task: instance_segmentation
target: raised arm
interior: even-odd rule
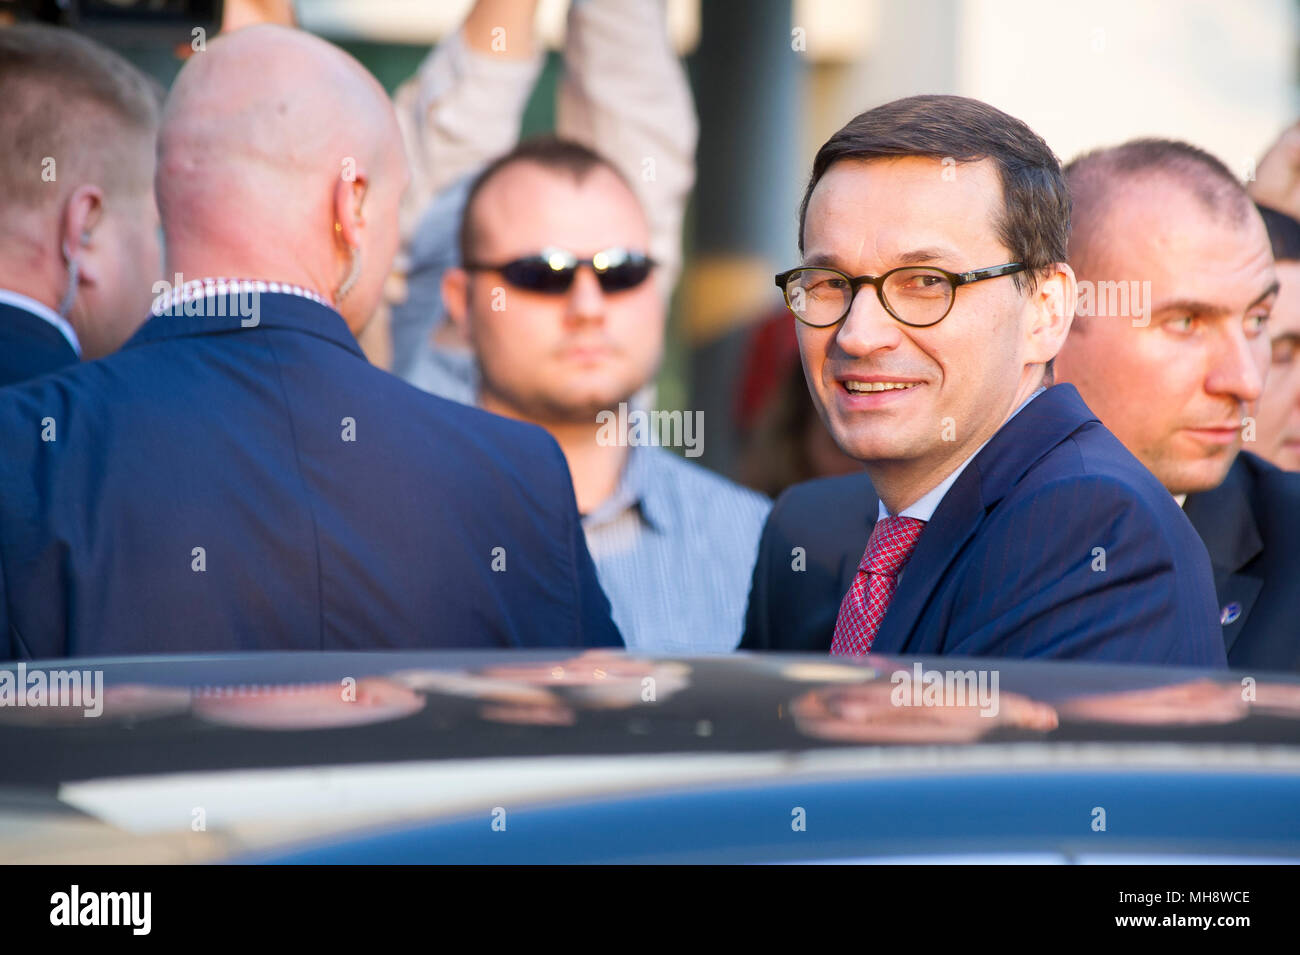
[[[651,254],[663,264],[659,274],[666,296],[674,286],[681,267],[681,231],[686,204],[694,182],[698,122],[684,68],[669,44],[664,0],[574,0],[569,13],[565,51],[565,70],[557,105],[557,134],[579,141],[607,157],[621,170],[638,193],[651,225]]]
[[[461,27],[432,50],[418,70],[395,94],[395,103],[411,166],[412,182],[404,201],[403,236],[408,239],[415,225],[436,194],[512,147],[518,139],[523,113],[542,65],[543,55],[533,32],[537,0],[477,0]]]

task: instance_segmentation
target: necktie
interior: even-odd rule
[[[924,521],[908,517],[887,517],[876,522],[854,580],[840,607],[830,654],[859,656],[869,652],[896,588],[898,575],[910,556],[925,525]]]

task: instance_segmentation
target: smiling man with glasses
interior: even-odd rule
[[[687,653],[734,650],[742,630],[749,576],[769,503],[766,498],[727,481],[662,446],[687,441],[686,413],[646,420],[681,421],[682,427],[655,434],[607,427],[610,419],[628,420],[628,406],[645,414],[636,397],[653,381],[662,356],[667,312],[662,285],[654,280],[657,263],[649,256],[650,228],[635,192],[607,160],[578,143],[547,138],[526,141],[487,167],[470,187],[460,231],[460,267],[446,271],[442,295],[450,319],[463,329],[478,363],[478,405],[499,414],[541,425],[557,440],[568,461],[588,546],[626,644],[634,650]],[[694,427],[690,438],[697,443],[704,436]]]
[[[800,212],[801,265],[775,277],[795,320],[803,364],[814,402],[841,449],[862,462],[866,473],[799,484],[779,499],[766,525],[752,584],[743,648],[820,651],[855,656],[870,652],[1064,658],[1224,666],[1209,560],[1187,519],[1151,474],[1102,426],[1071,385],[1052,385],[1052,364],[1070,328],[1077,288],[1066,259],[1070,201],[1058,162],[1040,138],[1019,121],[979,101],[951,96],[920,96],[889,103],[856,117],[820,148]]]

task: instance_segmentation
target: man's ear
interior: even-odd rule
[[[94,232],[103,217],[104,199],[102,190],[97,185],[87,184],[76,188],[65,203],[59,229],[60,254],[66,267],[68,260],[75,260],[78,266],[79,282],[92,285],[97,283],[99,276],[91,256],[87,254],[95,242]]]
[[[464,338],[468,341],[468,313],[469,273],[461,267],[451,267],[444,271],[441,282],[441,297],[449,318]]]
[[[340,252],[345,258],[350,257],[350,250],[360,248],[364,231],[363,205],[368,185],[368,175],[365,170],[357,167],[351,177],[340,176],[336,183],[333,202],[334,222],[336,241],[341,245]]]
[[[1045,363],[1056,356],[1064,345],[1072,323],[1077,300],[1077,282],[1072,269],[1066,262],[1053,264],[1039,281],[1033,297],[1034,313],[1029,332],[1029,347],[1026,357],[1027,363]]]

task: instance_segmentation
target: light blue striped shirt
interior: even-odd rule
[[[630,649],[649,652],[690,654],[730,652],[739,644],[760,535],[772,502],[764,497],[658,446],[632,446],[622,479],[611,497],[581,520],[600,581],[612,605],[613,617]]]

